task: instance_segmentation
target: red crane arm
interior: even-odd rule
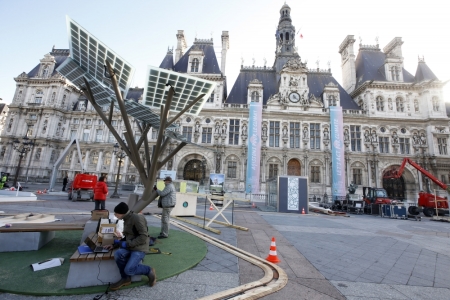
[[[409,158],[404,158],[402,163],[400,167],[395,173],[394,178],[399,178],[402,174],[404,170],[406,163],[408,163],[411,165],[431,180],[440,187],[445,190],[447,190],[447,185],[443,183],[430,173],[419,165]]]

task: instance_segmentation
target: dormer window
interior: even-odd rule
[[[432,99],[433,111],[439,112],[438,111],[440,110],[440,106],[438,97],[434,96]]]
[[[379,95],[376,99],[376,107],[377,111],[384,111],[384,99],[380,96]]]
[[[397,66],[392,66],[390,72],[391,70],[391,75],[392,81],[400,81],[400,68]]]
[[[336,106],[336,98],[332,95],[331,94],[328,98],[328,105],[329,107],[334,106]]]
[[[36,104],[40,104],[42,103],[43,95],[43,91],[41,90],[37,90],[36,93],[34,100],[35,105]]]
[[[397,97],[396,100],[396,104],[397,112],[403,112],[404,110],[404,102],[402,98],[401,97]]]
[[[191,63],[191,72],[198,72],[199,68],[199,60],[196,58],[194,58]]]
[[[213,103],[214,101],[214,94],[213,92],[207,100],[207,103]]]
[[[45,66],[42,73],[42,78],[47,78],[48,76],[49,71],[49,67],[47,66]]]
[[[252,92],[251,97],[251,101],[254,102],[259,102],[260,100],[260,96],[258,92],[257,91],[253,91],[255,92]]]

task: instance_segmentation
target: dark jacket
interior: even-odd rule
[[[147,222],[144,216],[145,215],[137,214],[131,211],[128,211],[123,218],[124,222],[123,234],[125,237],[127,244],[127,249],[134,251],[139,251],[143,252],[148,253],[149,249],[149,239]]]
[[[108,188],[106,183],[103,181],[98,181],[94,189],[94,200],[106,200],[106,196],[108,192]]]
[[[67,185],[68,181],[68,178],[66,177],[64,177],[63,181],[63,185]]]
[[[162,191],[158,190],[156,190],[161,199],[162,208],[165,208],[174,207],[176,203],[176,190],[173,184],[174,183],[170,183],[165,186],[165,187]]]

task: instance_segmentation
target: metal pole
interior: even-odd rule
[[[119,194],[117,192],[118,185],[119,181],[119,177],[120,171],[122,160],[122,156],[120,153],[118,157],[119,159],[118,169],[116,177],[115,189],[113,195],[112,194],[110,198],[120,198]]]
[[[24,156],[24,153],[20,152],[19,157],[19,162],[16,172],[15,177],[13,183],[13,187],[17,186],[16,185],[19,173],[22,160]]]

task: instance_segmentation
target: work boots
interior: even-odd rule
[[[110,286],[110,290],[114,291],[119,289],[124,286],[127,286],[131,284],[131,277],[126,277],[128,278],[123,278],[117,282],[113,284]]]
[[[156,274],[154,268],[150,268],[150,270],[147,276],[148,276],[149,280],[149,286],[152,287],[155,285],[156,281]]]

